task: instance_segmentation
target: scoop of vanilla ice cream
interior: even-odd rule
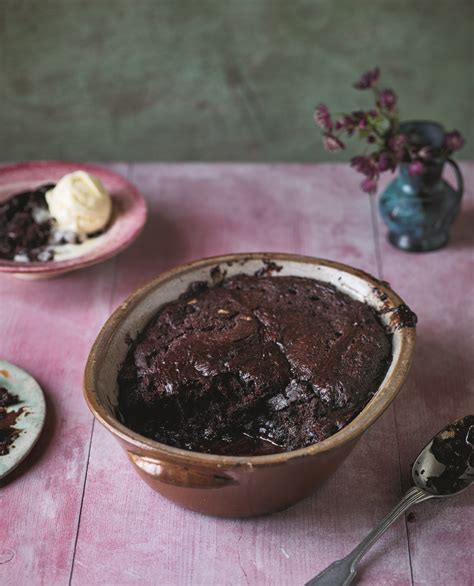
[[[107,224],[110,218],[112,210],[112,204],[110,196],[100,181],[94,176],[83,171],[76,171],[62,177],[53,189],[47,192],[45,196],[51,216],[56,220],[58,228],[65,230],[72,230],[82,235],[88,235],[104,228]]]

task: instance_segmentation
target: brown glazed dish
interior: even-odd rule
[[[415,317],[395,292],[386,284],[357,269],[339,263],[291,254],[251,253],[229,255],[200,260],[174,268],[162,274],[130,296],[109,318],[94,344],[87,362],[84,382],[85,398],[94,416],[118,439],[139,475],[155,490],[180,505],[205,514],[232,517],[256,516],[281,510],[306,497],[335,471],[349,454],[363,433],[376,421],[397,395],[407,376],[415,345]],[[118,407],[117,374],[126,356],[130,343],[156,313],[160,306],[174,300],[195,281],[215,282],[225,277],[242,273],[251,275],[263,270],[270,274],[277,264],[279,270],[273,274],[307,277],[330,283],[343,292],[373,307],[392,335],[392,363],[376,393],[355,419],[336,433],[323,441],[298,450],[262,456],[226,456],[194,452],[169,446],[147,438],[127,428],[122,422]]]

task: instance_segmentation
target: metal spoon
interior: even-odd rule
[[[452,496],[461,492],[469,487],[474,479],[474,415],[469,415],[451,423],[436,435],[425,447],[419,455],[412,467],[412,478],[415,486],[409,489],[399,503],[365,539],[350,553],[344,558],[331,564],[328,568],[308,582],[305,586],[345,586],[351,583],[356,575],[356,566],[370,548],[395,520],[399,518],[406,510],[414,504],[433,498],[440,498]]]

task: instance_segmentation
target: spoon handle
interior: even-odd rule
[[[416,487],[411,487],[401,500],[381,522],[377,527],[373,529],[359,545],[354,548],[354,550],[342,559],[335,562],[326,569],[311,580],[304,586],[346,586],[351,583],[356,574],[356,566],[360,560],[370,548],[391,525],[397,519],[412,505],[434,497],[424,491]]]

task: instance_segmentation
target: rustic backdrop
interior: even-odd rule
[[[55,158],[110,160],[327,160],[312,123],[312,108],[317,101],[326,101],[339,110],[364,104],[364,96],[350,92],[350,84],[361,70],[379,63],[385,81],[400,93],[404,118],[432,118],[463,130],[469,139],[473,134],[473,5],[472,0],[357,0],[197,0],[0,0],[0,160]],[[462,154],[467,158],[474,156],[472,140]]]

